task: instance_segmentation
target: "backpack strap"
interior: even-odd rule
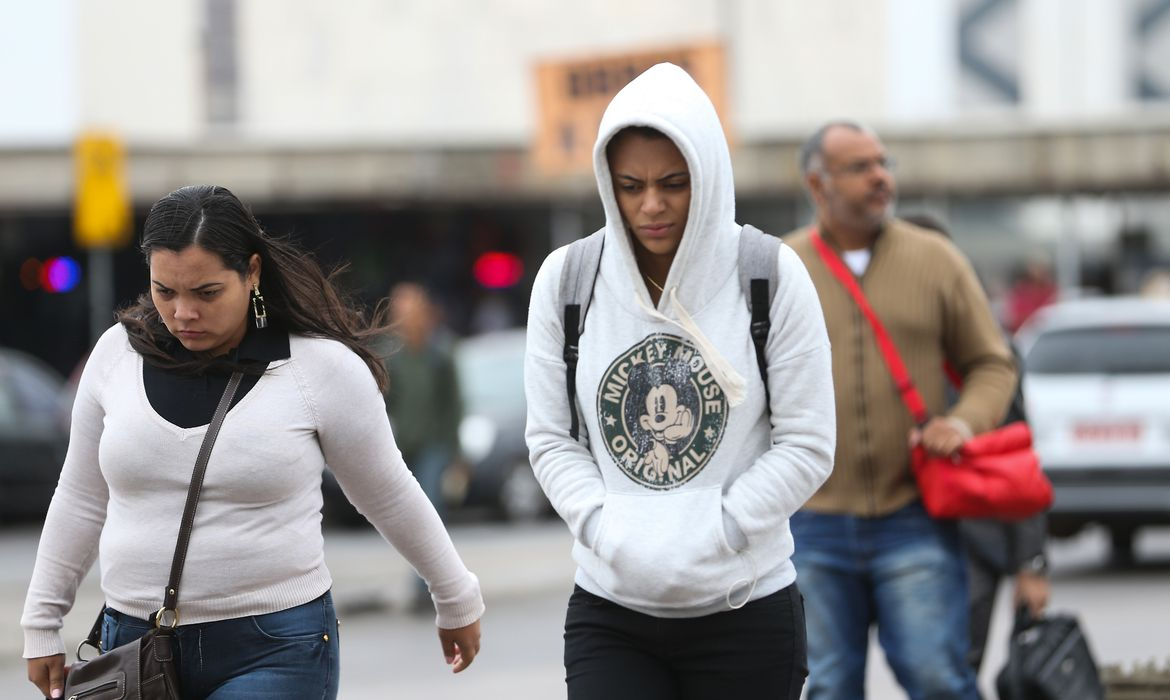
[[[579,435],[579,420],[575,402],[576,392],[576,371],[579,354],[579,344],[600,264],[604,241],[604,227],[584,238],[569,244],[561,276],[559,293],[563,314],[563,356],[566,366],[566,388],[571,420],[570,435],[576,441]]]
[[[770,329],[770,309],[776,293],[778,278],[778,256],[782,241],[777,237],[769,235],[750,225],[744,225],[739,236],[739,248],[738,271],[741,287],[751,315],[750,332],[755,351],[759,372],[764,384],[766,403],[770,407],[770,392],[768,387],[766,345]]]

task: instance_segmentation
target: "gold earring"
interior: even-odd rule
[[[259,292],[258,284],[254,284],[251,296],[255,325],[257,329],[263,329],[267,327],[268,323],[265,304],[263,297]]]

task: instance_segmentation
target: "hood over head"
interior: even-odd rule
[[[746,385],[742,376],[723,358],[693,320],[737,270],[739,225],[734,222],[734,185],[730,155],[724,132],[710,98],[681,67],[663,62],[645,71],[622,89],[611,101],[602,119],[593,155],[595,172],[606,215],[605,245],[601,262],[602,277],[619,299],[631,299],[630,312],[677,326],[697,342],[717,381],[728,395],[732,407],[742,402]],[[686,226],[674,257],[657,308],[653,307],[634,255],[634,244],[626,229],[616,199],[606,151],[608,144],[621,129],[634,126],[649,127],[661,132],[676,145],[688,165],[691,187],[691,198]]]
[[[620,130],[633,126],[651,127],[663,133],[675,144],[687,162],[691,180],[691,201],[686,227],[664,286],[668,293],[662,295],[658,306],[667,314],[669,290],[675,286],[680,303],[696,313],[711,296],[708,291],[722,284],[735,269],[738,226],[734,220],[734,183],[729,150],[723,130],[712,102],[690,75],[674,64],[661,63],[650,68],[628,84],[613,98],[602,119],[593,155],[595,173],[606,216],[606,252],[619,250],[618,260],[607,261],[621,269],[606,277],[622,287],[620,294],[640,292],[645,303],[650,303],[634,259],[633,244],[625,229],[613,190],[613,183],[606,153],[607,145]]]

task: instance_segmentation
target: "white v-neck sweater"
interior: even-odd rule
[[[337,341],[291,336],[289,360],[277,361],[227,415],[210,458],[180,588],[180,624],[199,623],[278,611],[313,600],[331,587],[331,576],[325,563],[321,522],[321,473],[327,463],[352,502],[427,580],[436,602],[439,627],[458,628],[479,619],[484,608],[477,578],[463,566],[441,521],[403,461],[393,437],[381,395],[368,368],[357,355]],[[100,558],[101,584],[109,606],[142,619],[160,608],[193,466],[207,426],[184,429],[167,422],[152,409],[144,389],[141,357],[131,347],[121,325],[109,329],[95,346],[83,374],[73,409],[70,442],[60,480],[45,522],[22,619],[26,659],[63,652],[62,617],[71,609],[78,585],[95,560]]]

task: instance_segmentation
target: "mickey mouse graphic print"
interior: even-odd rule
[[[727,422],[728,400],[694,344],[676,335],[654,333],[616,358],[603,374],[597,397],[597,410],[606,449],[620,470],[635,482],[656,490],[672,489],[694,478],[708,463],[723,437]]]

